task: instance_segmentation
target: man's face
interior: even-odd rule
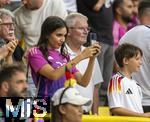
[[[4,39],[5,40],[10,41],[15,39],[14,32],[14,24],[11,17],[9,16],[5,16],[1,19],[0,26],[0,37]]]
[[[72,41],[75,41],[75,43],[81,45],[85,44],[87,40],[87,36],[89,31],[89,29],[88,25],[87,20],[83,19],[79,19],[79,17],[74,26],[75,27],[70,27],[69,30],[69,34],[67,34],[71,37]]]
[[[10,3],[10,0],[0,0],[0,7],[4,7],[6,5]]]
[[[19,97],[23,98],[27,97],[27,87],[26,76],[24,72],[16,72],[12,78],[10,82],[9,80],[9,84],[7,96],[10,97]]]
[[[40,4],[41,0],[22,0],[22,2],[26,8],[31,10],[35,10],[40,8],[39,6],[39,2]]]
[[[138,7],[140,0],[132,0],[133,4],[133,13],[136,17],[138,14]]]
[[[121,14],[122,12],[121,16],[123,20],[124,21],[128,23],[129,22],[131,22],[133,15],[133,4],[131,0],[124,0],[124,3],[121,7]]]

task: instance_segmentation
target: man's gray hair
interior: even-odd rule
[[[67,16],[65,20],[66,22],[67,27],[73,27],[75,24],[77,19],[76,18],[86,19],[84,20],[88,21],[88,18],[82,14],[80,13],[76,13],[78,12],[74,13],[71,13]]]
[[[13,13],[9,10],[3,8],[1,9],[0,10],[0,21],[3,17],[8,16],[10,16],[14,21],[14,17]]]

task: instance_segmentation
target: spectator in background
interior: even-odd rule
[[[24,66],[20,64],[21,65],[17,64],[10,64],[12,65],[7,65],[3,66],[1,70],[0,71],[0,97],[18,97],[23,98],[27,97],[27,88],[26,75],[26,71]]]
[[[74,88],[66,87],[68,88],[62,88],[56,91],[52,98],[53,105],[52,110],[52,122],[81,122],[82,120],[82,113],[83,115],[82,105],[87,105],[91,103],[91,102],[88,98],[82,97],[78,91]]]
[[[18,9],[14,11],[17,28],[16,35],[17,33],[17,37],[19,37],[19,40],[24,40],[26,45],[26,48],[29,48],[37,44],[38,41],[40,36],[41,26],[45,19],[49,16],[54,16],[52,15],[58,16],[62,18],[65,18],[67,14],[67,12],[65,8],[65,6],[62,0],[22,0],[22,2],[24,5],[19,8]]]
[[[150,24],[150,1],[146,0],[144,0],[139,3],[138,11],[138,15],[140,22],[142,25],[146,25],[149,26]]]
[[[0,8],[3,8],[5,5],[10,4],[10,0],[0,0]]]
[[[138,16],[138,6],[141,0],[132,0],[133,4],[133,9],[134,7],[133,12],[134,16]]]
[[[107,96],[107,90],[108,84],[110,80],[112,75],[113,65],[113,45],[112,26],[112,22],[113,18],[112,13],[112,4],[113,0],[77,0],[77,8],[78,12],[82,13],[83,15],[87,16],[88,20],[89,26],[92,27],[92,32],[95,32],[97,35],[97,41],[100,42],[101,42],[101,55],[98,56],[98,60],[101,70],[104,81],[101,86],[100,89],[100,105],[108,105]]]
[[[64,44],[67,33],[68,32],[66,24],[64,20],[59,17],[55,16],[51,16],[46,19],[42,25],[41,32],[41,34],[37,47],[34,47],[35,51],[30,51],[28,57],[30,68],[31,66],[32,76],[38,90],[38,94],[37,95],[38,97],[47,98],[51,100],[51,98],[57,89],[64,87],[64,84],[66,80],[65,72],[68,70],[72,73],[79,84],[83,86],[87,86],[90,80],[92,73],[95,60],[96,56],[100,53],[100,47],[98,44],[94,44],[84,50],[77,56],[74,59],[70,60],[68,55],[64,47]],[[75,67],[79,62],[88,58],[90,58],[85,72],[83,76],[81,74]]]
[[[1,120],[5,119],[3,120],[9,122],[15,121],[18,122],[23,122],[23,118],[19,118],[22,116],[20,115],[25,113],[18,112],[17,114],[18,114],[16,118],[14,114],[5,115],[9,113],[6,113],[7,109],[10,113],[14,111],[15,113],[17,110],[10,109],[17,105],[21,102],[21,100],[25,99],[27,96],[27,86],[26,75],[26,71],[24,66],[20,64],[14,64],[10,65],[6,65],[1,68],[0,73],[0,102],[1,102],[0,106]],[[21,111],[21,109],[18,110]],[[4,118],[1,117],[3,116]]]
[[[132,0],[115,0],[113,4],[114,22],[113,20],[113,33],[114,43],[114,47],[115,49],[118,45],[120,38],[126,33],[128,29],[127,30],[128,24],[132,21],[133,13],[133,4]]]
[[[82,45],[85,44],[87,41],[87,37],[89,30],[90,32],[88,25],[88,18],[85,16],[79,13],[70,13],[66,18],[66,23],[69,31],[66,39],[66,44],[67,50],[69,54],[71,59],[75,58],[78,55],[86,48]],[[98,114],[99,100],[99,91],[100,83],[104,81],[103,80],[100,69],[97,59],[96,58],[91,79],[87,87],[83,87],[79,85],[77,85],[75,86],[82,96],[89,98],[93,103],[92,105],[92,103],[88,106],[83,106],[84,114],[89,114],[91,110],[92,112],[92,114]],[[77,69],[83,74],[84,74],[88,65],[89,59],[86,59],[80,62],[76,65]]]
[[[141,69],[139,73],[136,73],[132,75],[133,79],[135,79],[140,85],[142,89],[143,97],[142,103],[144,111],[145,112],[150,112],[150,79],[149,81],[150,77],[149,73],[150,71],[150,53],[149,55],[150,49],[150,1],[148,0],[144,0],[139,3],[138,12],[138,14],[141,25],[135,27],[126,33],[121,39],[119,44],[128,43],[132,44],[136,46],[137,46],[142,49],[143,53],[142,64]]]
[[[131,23],[128,24],[128,30],[129,30],[139,24],[138,13],[138,8],[139,2],[142,0],[132,0],[133,4],[133,15]]]
[[[142,50],[139,48],[130,44],[125,43],[125,44],[120,45],[115,51],[115,58],[117,63],[120,68],[120,69],[112,78],[109,84],[108,89],[108,98],[110,110],[113,115],[126,116],[145,117],[150,117],[150,112],[146,113],[143,113],[142,102],[142,93],[141,88],[137,82],[138,81],[133,80],[131,75],[135,72],[139,72],[140,70],[140,65],[143,63],[141,62],[142,56]]]
[[[9,43],[10,42],[12,42],[11,45],[12,50],[9,49],[10,52],[8,53],[7,57],[5,57],[11,63],[14,61],[12,60],[17,61],[21,61],[22,59],[23,53],[23,49],[22,51],[18,44],[18,42],[14,34],[14,29],[15,29],[13,20],[14,18],[13,19],[13,14],[8,10],[4,9],[0,9],[0,45],[1,47]],[[10,43],[9,46],[10,48]]]
[[[68,13],[77,12],[77,9],[76,0],[63,0],[65,4],[66,9]]]
[[[10,0],[10,5],[9,3],[6,7],[5,5],[5,8],[11,10],[9,11],[14,11],[16,9],[21,6],[21,0]]]

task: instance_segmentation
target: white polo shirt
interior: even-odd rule
[[[40,36],[42,23],[44,22],[47,17],[52,16],[58,16],[64,19],[67,15],[67,12],[65,8],[64,2],[61,0],[43,0],[43,2],[42,6],[38,9],[34,10],[30,10],[28,9],[24,6],[22,6],[15,10],[14,12],[16,24],[16,34],[19,39],[19,40],[23,38],[25,40],[27,48],[29,48],[37,44],[38,41]]]
[[[75,87],[81,94],[81,95],[90,99],[93,101],[94,86],[102,82],[103,82],[103,80],[99,64],[98,63],[97,59],[96,58],[95,62],[92,75],[91,79],[87,87],[83,87],[77,84]],[[85,59],[81,61],[76,65],[76,68],[81,72],[79,73],[84,74],[88,65],[89,59]],[[69,53],[70,57],[70,59],[72,59],[76,57],[78,55],[70,49],[69,46],[66,45],[68,53]],[[83,110],[86,110],[84,111],[89,112],[91,110],[92,104],[88,106],[83,106]],[[82,51],[86,48],[82,46],[81,47],[81,51]]]

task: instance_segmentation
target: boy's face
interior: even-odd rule
[[[142,63],[141,58],[142,60],[142,57],[139,51],[138,55],[133,57],[129,59],[128,58],[126,62],[127,66],[127,67],[130,72],[131,73],[135,72],[139,72],[140,71],[140,67]]]

